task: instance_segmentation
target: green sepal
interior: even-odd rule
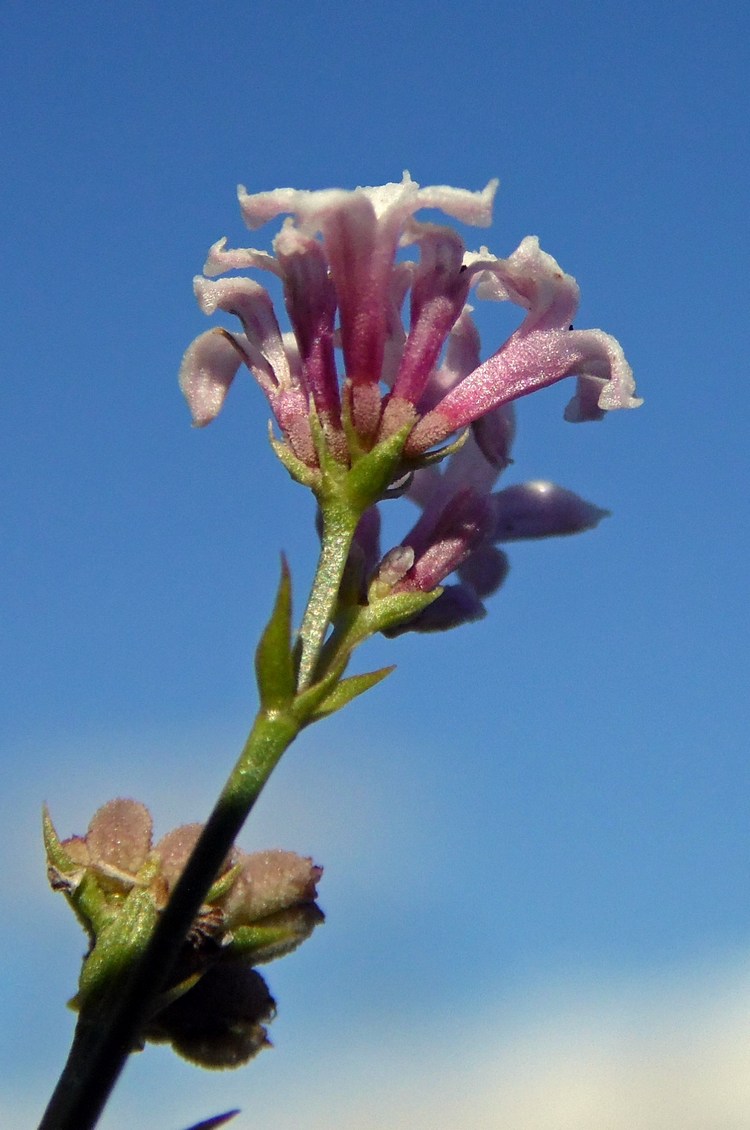
[[[367,628],[367,636],[394,627],[417,615],[437,599],[444,592],[440,586],[428,592],[412,591],[394,593],[380,599],[362,610],[358,619]]]
[[[435,465],[439,463],[462,448],[466,442],[470,433],[470,429],[466,428],[455,440],[434,451],[427,451],[412,459],[407,460],[408,464],[412,469],[416,470]]]
[[[225,952],[253,965],[264,964],[291,953],[310,937],[317,925],[324,921],[324,916],[315,903],[297,904],[255,923],[238,926],[233,931]]]
[[[240,864],[236,864],[216,880],[209,890],[203,902],[210,905],[215,903],[222,899],[229,893],[242,869]]]
[[[318,470],[310,467],[297,457],[283,440],[279,440],[274,436],[272,425],[269,421],[269,441],[275,454],[293,479],[305,487],[315,489],[320,480],[320,474]]]
[[[95,878],[84,865],[72,859],[64,849],[54,826],[46,804],[43,809],[43,837],[48,866],[48,876],[53,889],[62,891],[84,930],[93,937],[112,916],[111,905]]]
[[[312,714],[309,721],[314,722],[339,710],[357,697],[378,684],[396,669],[394,664],[375,671],[342,679],[323,700]]]
[[[261,707],[265,711],[278,709],[288,705],[294,697],[296,686],[296,673],[291,638],[291,582],[289,570],[286,560],[282,558],[281,576],[273,611],[257,647],[255,658],[255,667]]]
[[[48,863],[56,868],[64,875],[72,874],[82,869],[82,865],[75,863],[65,851],[54,826],[46,803],[43,807],[43,840]]]
[[[412,426],[408,424],[360,457],[347,476],[346,489],[348,499],[361,513],[380,498],[393,480],[402,457],[402,452]]]
[[[98,931],[93,949],[84,961],[79,982],[79,991],[73,1002],[82,1010],[106,1008],[110,992],[117,989],[145,950],[158,918],[158,910],[149,884],[158,876],[159,859],[150,859],[137,875],[136,884],[121,903],[116,912]]]

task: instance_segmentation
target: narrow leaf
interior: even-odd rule
[[[43,808],[43,838],[48,862],[64,873],[74,871],[76,866],[64,849],[52,822],[48,807],[45,804]]]
[[[262,709],[272,709],[287,705],[294,696],[296,681],[295,667],[291,644],[291,582],[289,570],[286,560],[282,558],[281,578],[272,615],[262,635],[256,652],[255,663],[256,674]]]
[[[382,681],[396,668],[394,664],[375,671],[342,679],[321,703],[310,718],[311,722],[316,721],[339,710],[354,699]]]

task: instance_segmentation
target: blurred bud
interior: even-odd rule
[[[262,978],[250,967],[290,953],[325,919],[314,900],[322,870],[309,859],[281,849],[251,854],[232,848],[186,940],[159,1008],[146,1031],[146,1038],[171,1042],[178,1053],[205,1066],[228,1067],[244,1063],[268,1042],[262,1022],[271,1019],[275,1006]],[[153,848],[151,815],[145,806],[132,800],[116,799],[97,810],[85,835],[60,841],[46,812],[44,826],[49,878],[54,889],[63,891],[89,934],[90,948],[84,961],[78,993],[72,1005],[80,1008],[94,994],[108,990],[127,965],[134,941],[150,934],[204,828],[199,824],[184,825],[168,833]]]
[[[176,1052],[191,1062],[210,1069],[226,1069],[241,1066],[270,1044],[265,1026],[275,1016],[275,1003],[262,976],[244,963],[235,960],[214,966],[188,991],[159,1012],[145,1031],[146,1040],[156,1043],[170,1043]]]
[[[502,542],[515,540],[575,534],[595,527],[602,518],[609,516],[609,512],[586,501],[574,493],[550,482],[538,480],[509,487],[496,493],[493,497],[495,509],[495,521],[494,540]]]

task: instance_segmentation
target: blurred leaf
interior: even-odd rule
[[[195,1124],[186,1130],[213,1130],[225,1124],[239,1113],[239,1109],[234,1109]]]

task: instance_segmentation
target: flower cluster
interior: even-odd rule
[[[602,331],[573,328],[580,295],[577,285],[531,235],[505,260],[484,249],[470,253],[453,227],[415,219],[421,209],[436,209],[467,225],[489,226],[497,181],[478,193],[443,186],[422,188],[405,173],[401,182],[352,191],[283,189],[251,195],[239,188],[241,211],[251,230],[286,213],[271,253],[254,249],[229,249],[224,238],[213,246],[194,290],[206,314],[222,311],[240,318],[242,332],[215,327],[197,338],[185,353],[179,380],[197,426],[213,421],[241,364],[249,368],[265,393],[283,437],[276,449],[296,476],[318,490],[324,458],[348,468],[399,433],[405,437],[398,469],[402,488],[423,509],[420,520],[399,546],[380,557],[377,513],[364,514],[357,535],[360,558],[368,564],[371,592],[432,591],[456,571],[460,582],[446,589],[434,604],[397,629],[448,627],[483,614],[482,600],[500,585],[508,564],[496,544],[517,538],[573,533],[594,526],[605,512],[550,483],[534,482],[492,493],[496,477],[510,461],[514,400],[569,376],[577,376],[577,389],[564,414],[569,421],[597,420],[610,409],[638,407],[632,373],[617,340]],[[526,312],[521,325],[484,361],[468,298],[472,292],[479,298],[516,303]],[[291,332],[282,333],[269,293],[259,282],[230,273],[249,269],[270,273],[281,281]],[[435,448],[469,427],[471,435],[440,449]],[[399,257],[408,246],[418,249],[417,260]],[[335,351],[344,357],[340,376]],[[401,317],[408,298],[408,325]]]
[[[273,243],[274,255],[255,249],[228,249],[224,238],[213,246],[194,290],[205,313],[221,310],[241,319],[243,333],[214,328],[196,339],[185,354],[180,379],[196,425],[205,425],[217,415],[236,372],[244,362],[262,386],[288,446],[303,463],[316,467],[318,458],[309,420],[314,407],[332,452],[343,461],[350,457],[353,440],[364,450],[408,424],[412,426],[405,453],[414,459],[495,408],[568,376],[578,375],[578,389],[565,414],[572,420],[596,419],[609,409],[636,406],[632,373],[616,340],[602,331],[572,329],[580,295],[576,284],[530,236],[505,260],[482,250],[470,254],[453,228],[414,219],[420,209],[437,209],[468,225],[489,226],[496,180],[479,193],[442,186],[422,188],[405,173],[402,181],[375,188],[314,191],[283,189],[251,195],[239,188],[243,218],[252,230],[283,214],[290,214]],[[466,303],[472,288],[480,298],[512,302],[527,310],[521,326],[482,364],[476,356],[475,331]],[[234,275],[214,282],[214,276],[249,268],[271,273],[281,280],[292,333],[282,333],[268,292],[256,281]],[[397,259],[398,250],[409,245],[419,248],[419,261]],[[400,313],[410,294],[409,326],[405,329]],[[340,381],[334,348],[342,351],[344,376]]]
[[[235,847],[229,854],[195,922],[168,987],[143,1036],[155,1042],[169,1041],[180,1054],[207,1067],[227,1067],[242,1064],[268,1042],[263,1022],[271,1019],[276,1008],[263,979],[253,967],[293,951],[324,918],[314,901],[321,868],[294,853],[280,850],[248,854]],[[44,823],[50,885],[65,893],[89,934],[90,950],[84,962],[78,997],[71,1003],[78,1008],[83,997],[104,990],[110,977],[117,978],[134,937],[150,928],[165,905],[204,826],[195,823],[169,831],[156,845],[152,844],[152,819],[146,806],[132,800],[116,799],[102,806],[91,820],[86,835],[59,840],[48,818]]]

